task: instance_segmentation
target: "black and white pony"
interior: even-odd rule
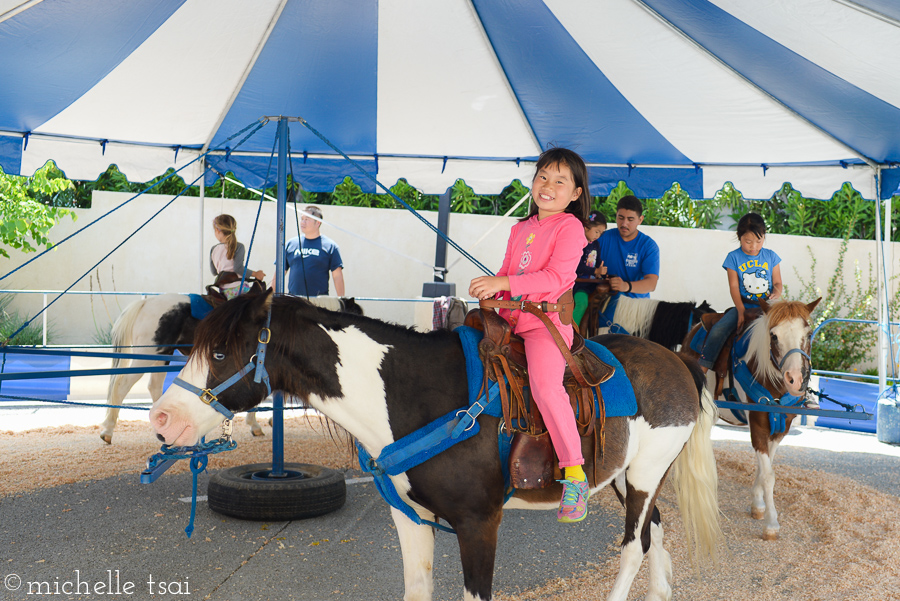
[[[200,320],[191,315],[191,297],[179,294],[163,294],[136,301],[128,306],[118,318],[112,328],[112,344],[117,354],[164,354],[171,355],[176,348],[182,353],[187,355],[193,342],[195,329]],[[143,374],[112,374],[108,387],[107,402],[111,405],[122,405],[126,396]],[[362,314],[362,309],[353,298],[315,297],[310,301],[333,310]],[[110,445],[120,409],[109,407],[101,427],[100,438]],[[165,365],[166,361],[134,360],[116,357],[112,364],[113,369],[128,367],[138,368]],[[162,395],[166,373],[152,373],[149,378],[148,389],[154,402]],[[265,434],[257,421],[255,412],[249,412],[244,419],[255,437]]]
[[[705,301],[695,305],[693,301],[671,302],[648,298],[632,298],[619,293],[611,321],[629,334],[650,340],[672,350],[677,350],[688,331],[698,322],[703,314],[713,312],[712,307]],[[599,286],[594,293],[588,311],[592,310],[602,312],[606,310],[613,297]],[[617,329],[610,330],[604,318],[600,314],[597,331],[587,327],[586,337],[610,332],[615,333]],[[583,323],[589,322],[587,317]]]
[[[271,386],[307,403],[350,432],[370,455],[376,458],[387,445],[468,404],[467,376],[462,345],[458,333],[439,330],[427,334],[369,318],[323,310],[297,298],[268,295],[243,295],[214,310],[198,327],[192,354],[179,376],[186,384],[170,387],[151,409],[150,421],[162,441],[179,446],[191,446],[222,424],[223,416],[188,388],[212,390],[263,355]],[[625,533],[622,543],[620,571],[608,599],[625,600],[645,554],[649,556],[650,599],[671,599],[672,562],[664,547],[660,513],[654,504],[667,474],[673,475],[686,532],[694,534],[697,557],[713,555],[718,537],[717,476],[709,433],[716,415],[698,365],[646,340],[628,336],[606,336],[596,339],[618,357],[633,386],[639,408],[633,417],[611,417],[605,421],[605,447],[594,479],[593,449],[584,449],[592,493],[610,483],[625,508]],[[424,520],[444,519],[458,534],[466,600],[490,600],[498,531],[504,508],[504,479],[499,457],[497,433],[500,419],[483,413],[477,417],[480,429],[475,435],[391,479],[400,497]],[[434,529],[415,522],[399,510],[391,508],[402,551],[407,601],[431,600]],[[267,387],[250,372],[217,393],[217,403],[235,412],[250,409],[267,397]],[[557,509],[562,489],[556,485],[540,490],[516,490],[505,506],[512,508]],[[258,339],[269,340],[267,353],[258,353]]]
[[[811,370],[810,360],[811,336],[810,316],[820,299],[808,304],[797,301],[782,301],[763,306],[763,314],[748,325],[737,337],[731,366],[736,393],[742,403],[772,402],[786,406],[799,405],[805,399]],[[774,540],[778,538],[780,527],[774,500],[775,475],[773,465],[776,450],[789,431],[795,414],[773,413],[762,411],[739,411],[743,422],[738,422],[730,409],[719,409],[719,417],[734,425],[749,425],[752,446],[756,453],[757,465],[756,477],[751,489],[751,517],[763,520],[763,540]],[[685,337],[682,353],[692,357],[699,357],[689,346],[699,326]],[[710,369],[707,375],[709,390],[716,390],[715,371]]]

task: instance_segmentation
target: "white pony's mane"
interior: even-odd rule
[[[631,334],[640,337],[646,337],[649,333],[655,311],[660,301],[655,299],[642,298],[636,299],[624,295],[620,295],[613,320]],[[607,306],[608,300],[603,309]]]

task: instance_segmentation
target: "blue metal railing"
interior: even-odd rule
[[[877,320],[851,319],[849,318],[829,318],[820,323],[814,330],[811,336],[811,345],[820,330],[826,325],[833,322],[857,323],[859,324],[878,325],[882,323]],[[812,369],[812,373],[817,375],[834,376],[848,376],[861,379],[878,381],[879,377],[865,374],[832,371]],[[900,322],[887,322],[888,328],[892,326],[900,326]],[[892,382],[900,382],[896,377],[887,377],[887,381]],[[893,344],[893,339],[890,339],[888,343]],[[889,330],[886,334],[890,337]]]

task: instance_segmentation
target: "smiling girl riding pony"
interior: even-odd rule
[[[538,161],[531,191],[533,202],[530,214],[513,226],[502,266],[495,276],[482,276],[472,280],[468,293],[480,300],[490,299],[499,293],[502,299],[555,303],[573,287],[576,269],[587,241],[583,230],[591,204],[586,165],[578,154],[564,148],[552,148],[542,153]],[[576,422],[563,381],[566,362],[548,328],[534,315],[525,311],[504,309],[499,313],[513,325],[513,331],[524,339],[531,393],[543,418],[564,474],[564,486],[557,517],[560,522],[578,522],[586,517],[589,492]],[[546,314],[570,348],[574,337],[571,319],[564,324],[558,311]]]

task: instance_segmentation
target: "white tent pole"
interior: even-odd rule
[[[878,380],[879,390],[884,390],[886,386],[886,364],[887,352],[886,343],[889,338],[886,334],[885,325],[887,321],[886,316],[887,312],[886,307],[887,303],[885,285],[886,278],[884,256],[884,246],[881,225],[881,202],[879,185],[880,169],[876,168],[875,173],[875,206],[876,210],[875,222],[876,246],[877,250],[876,263],[878,278],[877,294],[878,310]],[[886,217],[885,222],[889,221]]]
[[[893,376],[895,369],[895,362],[891,321],[890,302],[892,295],[890,282],[892,281],[893,267],[892,222],[892,195],[888,195],[884,200],[884,220],[882,261],[885,272],[882,279],[882,284],[884,288],[884,302],[881,308],[885,325],[885,335],[887,348],[889,352],[888,356],[891,361],[890,371]],[[881,168],[876,170],[876,179],[877,193],[880,198],[881,184]]]

